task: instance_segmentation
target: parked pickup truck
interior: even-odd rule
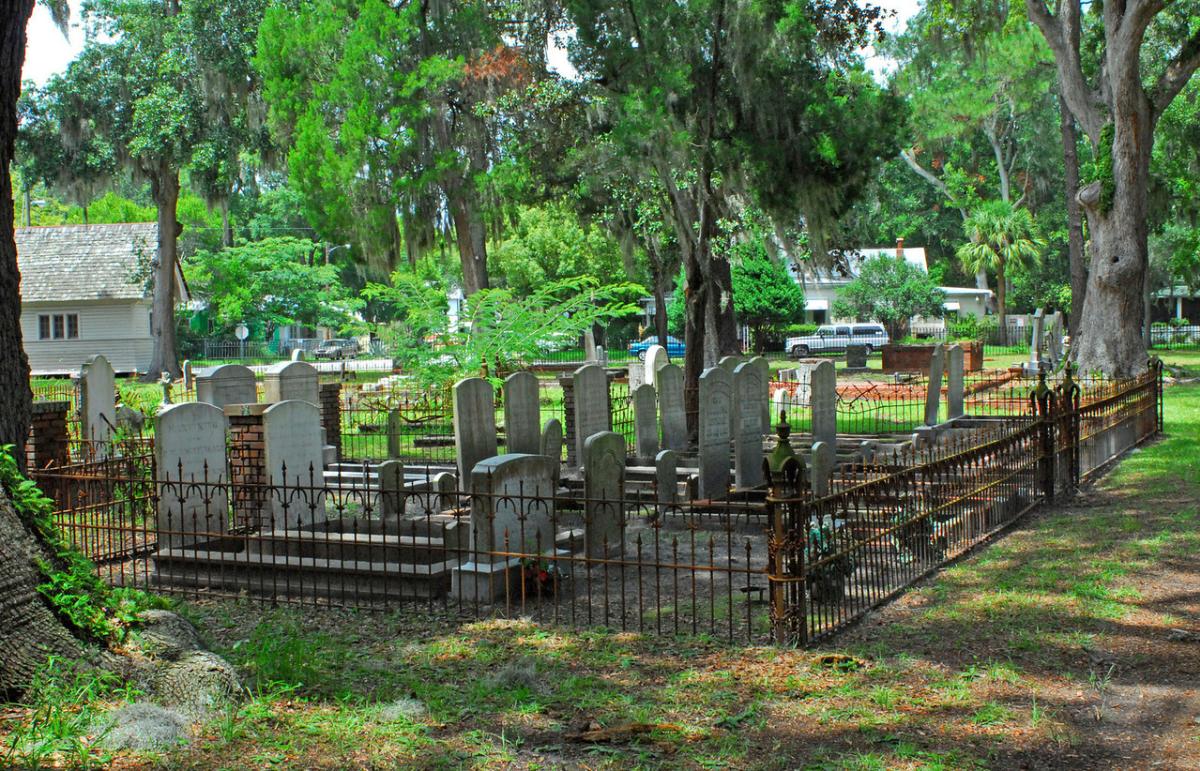
[[[802,358],[811,354],[833,352],[843,352],[850,344],[865,345],[868,354],[890,342],[888,334],[882,324],[874,323],[850,324],[821,325],[813,335],[787,338],[785,345],[786,351],[794,358]]]

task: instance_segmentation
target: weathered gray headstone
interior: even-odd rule
[[[948,419],[952,420],[964,415],[965,394],[964,389],[964,352],[960,345],[954,344],[946,351],[947,373],[947,395]]]
[[[160,410],[156,418],[155,457],[159,477],[157,522],[159,547],[175,548],[218,537],[226,532],[228,510],[226,480],[226,419],[221,409],[205,403],[191,402],[171,405]]]
[[[625,442],[621,435],[613,432],[601,432],[588,437],[585,443],[584,456],[585,522],[584,542],[586,555],[591,558],[606,558],[623,554],[624,520]]]
[[[1036,372],[1040,370],[1042,340],[1043,340],[1044,320],[1044,309],[1039,307],[1034,313],[1030,349],[1029,368],[1032,372]]]
[[[393,409],[388,411],[386,428],[387,436],[387,458],[397,458],[401,457],[402,453],[401,441],[404,434],[404,423],[400,409]]]
[[[924,421],[926,425],[936,425],[939,421],[941,386],[945,362],[945,346],[941,342],[934,346],[931,357],[927,389]]]
[[[187,392],[191,391],[194,385],[194,381],[193,366],[191,360],[184,360],[181,366],[182,374],[182,383],[184,391]]]
[[[791,416],[793,409],[791,405],[790,394],[786,388],[778,388],[772,395],[772,400],[771,409],[773,418],[778,420],[781,412],[786,412]]]
[[[539,454],[552,458],[557,462],[561,462],[563,446],[563,431],[561,423],[557,418],[550,418],[543,426],[540,439]]]
[[[853,372],[860,372],[867,370],[867,347],[863,344],[851,344],[846,347],[846,371]]]
[[[642,362],[635,361],[627,365],[626,369],[627,373],[628,386],[631,393],[639,387],[645,384],[644,379],[644,367]]]
[[[812,445],[812,456],[811,489],[815,497],[823,497],[829,495],[830,485],[836,455],[834,445],[819,441]]]
[[[276,529],[308,524],[324,518],[323,442],[319,408],[311,402],[299,400],[286,400],[271,405],[263,413],[264,463],[270,484],[275,486],[270,495],[273,520],[271,526]]]
[[[812,434],[814,441],[823,442],[832,447],[836,447],[837,429],[837,384],[834,364],[828,360],[821,360],[814,363],[805,362],[801,363],[801,383],[805,383],[807,373],[808,397],[812,415]]]
[[[483,459],[472,468],[469,486],[472,491],[470,517],[470,560],[452,571],[452,593],[461,600],[491,602],[514,588],[514,580],[519,574],[521,557],[505,557],[504,553],[533,555],[552,553],[555,545],[554,520],[554,500],[558,463],[542,455],[506,454]]]
[[[269,403],[296,400],[319,404],[319,374],[317,369],[304,361],[290,361],[273,365],[267,368],[264,378],[264,402]]]
[[[100,354],[94,354],[87,359],[81,368],[78,381],[79,401],[79,410],[85,439],[103,443],[110,440],[112,429],[116,424],[116,399],[115,374],[107,358]],[[101,446],[98,450],[103,456],[107,454]]]
[[[453,423],[459,478],[467,482],[466,492],[473,492],[469,485],[474,484],[475,476],[472,471],[482,461],[497,455],[497,436],[495,418],[494,390],[490,382],[481,378],[466,378],[457,382],[452,390],[453,400]]]
[[[541,431],[538,378],[532,373],[525,370],[511,374],[504,382],[503,391],[504,400],[505,444],[508,453],[540,454]]]
[[[675,364],[668,364],[657,372],[655,386],[657,390],[662,430],[662,444],[667,449],[682,451],[687,448],[688,439],[684,395],[684,381],[682,369]]]
[[[1049,359],[1054,367],[1058,366],[1062,359],[1063,317],[1061,312],[1057,311],[1050,315],[1047,336],[1047,346]]]
[[[730,464],[730,423],[733,410],[733,389],[731,372],[723,367],[713,367],[704,371],[699,379],[698,478],[697,496],[702,499],[713,499],[724,498],[728,495]]]
[[[644,375],[643,380],[646,384],[657,385],[657,373],[665,366],[670,363],[667,351],[664,347],[658,344],[653,344],[647,349],[643,366],[643,371]]]
[[[589,436],[611,429],[611,408],[607,375],[601,366],[590,364],[579,368],[573,373],[574,423],[576,457],[581,463],[584,456],[584,443]]]
[[[772,428],[772,418],[770,411],[769,391],[770,387],[770,369],[769,362],[763,356],[755,356],[748,361],[756,373],[757,381],[755,387],[761,392],[761,409],[762,433],[767,434],[771,433]]]
[[[637,455],[639,459],[647,460],[654,457],[659,449],[659,437],[656,394],[654,386],[645,384],[635,389],[632,394]]]
[[[678,494],[678,481],[677,477],[678,455],[674,450],[662,450],[655,457],[655,477],[656,497],[660,513],[677,502]]]
[[[733,374],[735,411],[737,415],[736,430],[734,436],[735,485],[739,490],[757,487],[764,482],[762,465],[763,461],[763,433],[762,426],[764,407],[766,402],[765,393],[759,382],[760,374],[756,366],[750,363],[738,365]]]
[[[294,348],[291,353],[291,361],[295,362],[304,361],[304,350],[301,348]]]
[[[242,365],[230,364],[218,366],[196,377],[196,400],[222,408],[232,404],[250,404],[258,402],[254,371]]]
[[[405,474],[404,464],[398,460],[387,460],[380,464],[377,471],[379,481],[378,516],[383,517],[393,517],[398,516],[404,512],[405,504],[404,500]]]
[[[732,373],[735,368],[743,362],[742,357],[735,355],[727,355],[720,358],[717,365],[718,366]]]

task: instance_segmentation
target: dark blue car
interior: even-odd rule
[[[647,336],[644,340],[631,343],[629,347],[629,354],[636,355],[639,360],[644,360],[648,349],[652,345],[659,343],[657,335]],[[668,335],[666,349],[669,358],[674,359],[679,358],[683,358],[685,354],[685,343],[674,337]]]

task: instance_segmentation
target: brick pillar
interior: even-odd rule
[[[335,447],[337,462],[342,460],[341,405],[341,383],[334,382],[321,384],[319,390],[319,403],[321,418],[321,424],[325,431],[326,444]]]
[[[576,459],[575,438],[575,417],[573,387],[573,375],[568,375],[557,378],[563,393],[563,407],[564,411],[563,426],[564,441],[567,448],[567,466],[578,466],[580,462]]]
[[[230,427],[229,433],[230,445],[229,458],[233,508],[237,526],[256,526],[270,515],[266,485],[265,446],[262,411],[271,405],[229,405],[224,408]]]
[[[67,417],[70,406],[68,401],[42,401],[33,403],[31,419],[30,438],[27,448],[27,457],[28,467],[32,470],[43,469],[52,464],[58,466],[65,465],[69,460]]]

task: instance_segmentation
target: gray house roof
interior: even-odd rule
[[[15,234],[21,282],[21,293],[23,302],[42,302],[100,300],[137,300],[147,295],[144,274],[157,250],[157,225],[153,223],[112,224],[17,228]]]

